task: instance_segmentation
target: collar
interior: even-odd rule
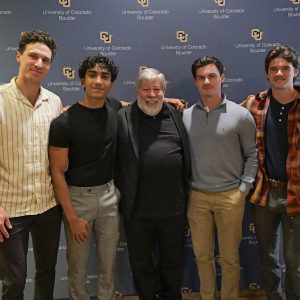
[[[222,101],[219,106],[214,109],[215,110],[216,110],[225,106],[226,106],[226,105],[229,100],[227,99],[225,94],[222,94]],[[206,110],[201,101],[200,100],[196,103],[196,107],[197,106],[202,110],[206,111]]]
[[[15,95],[17,100],[20,101],[22,101],[24,104],[32,107],[32,105],[28,99],[22,94],[18,87],[16,83],[16,78],[17,78],[16,76],[12,78],[10,82],[12,86],[15,91]],[[40,87],[40,92],[34,107],[38,107],[39,106],[44,102],[48,102],[49,100],[49,98],[47,94],[45,89],[41,86]]]

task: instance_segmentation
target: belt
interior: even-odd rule
[[[113,180],[109,181],[109,182],[102,185],[89,187],[83,187],[73,186],[69,186],[69,190],[72,191],[84,193],[97,193],[102,192],[106,190],[109,191],[111,188],[113,184]]]
[[[283,181],[279,181],[274,179],[268,179],[269,186],[272,188],[282,187],[286,187],[287,186],[287,182]]]

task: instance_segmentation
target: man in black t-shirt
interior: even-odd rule
[[[77,300],[85,300],[90,299],[86,286],[86,269],[90,248],[90,240],[93,232],[97,250],[99,275],[97,300],[114,300],[114,267],[117,243],[119,235],[119,216],[118,209],[119,193],[114,184],[113,179],[116,146],[117,124],[116,111],[121,107],[121,103],[114,99],[108,99],[107,96],[112,89],[119,70],[109,58],[98,56],[84,58],[79,68],[79,76],[85,92],[83,99],[74,105],[66,112],[62,114],[52,122],[49,137],[49,149],[50,167],[56,196],[63,208],[67,248],[68,274],[70,299]]]
[[[189,162],[189,153],[187,137],[180,113],[163,101],[166,87],[166,81],[164,75],[155,69],[147,68],[140,72],[136,84],[138,97],[136,102],[126,108],[119,111],[118,120],[118,137],[116,179],[116,183],[121,193],[120,209],[123,217],[134,283],[140,300],[152,300],[156,299],[173,300],[181,300],[181,285],[184,255],[184,233],[186,222],[186,208],[188,196]]]

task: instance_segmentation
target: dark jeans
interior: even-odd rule
[[[279,251],[280,229],[280,223],[282,228],[283,244],[283,254],[286,267],[286,276],[285,280],[286,300],[300,300],[300,215],[296,216],[288,216],[286,212],[286,199],[287,193],[286,188],[279,187],[271,189],[268,196],[268,202],[266,207],[255,205],[251,205],[253,219],[255,224],[256,232],[261,258],[261,271],[265,287],[269,300],[277,300],[282,299],[281,282],[281,273],[279,265]]]
[[[34,300],[53,300],[53,294],[55,279],[55,269],[59,244],[61,221],[61,216],[60,207],[57,206],[41,214],[11,218],[12,229],[9,231],[10,237],[0,244],[0,279],[2,282],[2,300],[20,300],[24,299],[24,291],[27,273],[27,258],[29,233],[31,233],[36,271],[34,280],[35,284],[34,289]]]
[[[134,217],[129,220],[123,221],[127,239],[130,262],[132,270],[133,278],[138,295],[140,300],[152,300],[156,299],[165,300],[182,300],[181,293],[182,276],[184,260],[184,233],[186,222],[186,215],[179,215],[179,216],[164,218],[146,218]]]

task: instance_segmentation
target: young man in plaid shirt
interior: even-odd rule
[[[283,244],[283,251],[286,268],[285,288],[287,300],[300,300],[300,162],[300,87],[295,86],[294,82],[298,74],[299,57],[295,50],[288,46],[279,46],[270,50],[265,59],[265,70],[267,78],[271,85],[269,89],[248,98],[243,104],[252,114],[255,120],[257,128],[256,136],[259,158],[259,167],[254,187],[250,194],[250,199],[252,203],[252,213],[261,256],[261,270],[268,299],[282,299],[281,282],[281,273],[279,265],[279,250],[280,226],[282,226]]]

